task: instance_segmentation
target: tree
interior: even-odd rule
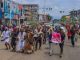
[[[51,21],[52,20],[52,16],[50,16],[49,14],[47,15],[48,21]]]
[[[67,16],[62,16],[61,21],[61,22],[65,22],[67,18],[65,17]]]
[[[35,26],[38,26],[38,21],[34,20],[26,21],[30,24],[29,25],[33,27],[33,29],[37,27]]]

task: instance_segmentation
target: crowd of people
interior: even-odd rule
[[[45,33],[47,33],[43,30],[45,30],[45,28],[41,26],[39,26],[34,29],[32,27],[23,25],[21,26],[17,26],[13,28],[11,27],[5,27],[3,31],[2,29],[2,32],[1,37],[2,37],[1,41],[4,41],[4,43],[6,47],[7,51],[8,49],[12,49],[12,51],[21,52],[26,52],[24,53],[32,52],[30,53],[34,52],[35,49],[35,52],[38,48],[38,44],[39,45],[39,49],[41,49],[42,44],[45,44],[46,42],[46,37]]]
[[[75,48],[75,41],[77,41],[77,35],[80,35],[80,26],[76,25],[68,24],[66,25],[67,26],[63,25],[60,27],[55,26],[57,27],[55,27],[43,25],[35,26],[37,27],[33,29],[33,27],[27,25],[26,27],[26,25],[11,27],[6,27],[0,31],[2,32],[1,35],[1,41],[3,41],[6,48],[6,50],[10,50],[14,52],[29,53],[27,54],[32,53],[33,53],[39,49],[41,49],[43,45],[44,43],[45,45],[48,40],[49,44],[49,52],[51,57],[52,53],[52,47],[53,49],[52,44],[55,43],[53,44],[58,44],[60,48],[60,55],[58,56],[62,57],[64,45],[66,35],[66,31],[67,33],[68,40],[70,40],[73,48],[74,46]]]

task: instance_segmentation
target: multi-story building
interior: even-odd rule
[[[80,10],[74,10],[70,12],[70,16],[73,22],[74,21],[78,21],[76,20],[80,21]]]
[[[16,10],[18,10],[17,5],[20,5],[14,2],[15,1],[7,0],[0,0],[0,8],[2,11],[2,20],[1,19],[0,21],[1,21],[3,22],[2,23],[7,25],[10,24],[10,15],[10,11],[12,7],[16,9],[14,9],[15,13],[14,11],[14,16],[16,15],[15,12],[16,14]],[[13,19],[11,19],[11,21],[15,21],[14,20],[17,21],[15,16],[14,18],[13,16]],[[10,7],[11,3],[12,5],[10,9]],[[1,12],[0,14],[1,16]],[[6,24],[6,22],[7,22],[7,23]]]
[[[50,22],[52,18],[51,17],[50,15],[46,14],[39,14],[39,22]]]
[[[39,22],[45,22],[47,19],[47,15],[41,14],[39,14]]]
[[[24,5],[23,6],[23,13],[24,13],[26,18],[28,19],[26,20],[38,20],[38,12],[39,6],[36,4],[26,4]]]
[[[77,17],[78,15],[78,11],[74,10],[70,12],[70,15],[73,17]]]
[[[80,17],[80,10],[74,10],[70,12],[70,16],[75,17]]]

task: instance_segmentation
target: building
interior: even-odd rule
[[[79,16],[78,15],[78,12],[75,10],[74,10],[70,12],[70,16],[75,17]]]
[[[80,10],[74,10],[70,12],[70,16],[72,21],[75,22],[76,21],[80,21]]]
[[[13,18],[11,18],[11,21],[15,21],[13,20],[17,21],[16,20],[15,16],[17,16],[15,13],[17,12],[15,11],[19,9],[16,7],[20,4],[13,2],[15,1],[7,0],[0,0],[0,10],[1,8],[0,13],[0,17],[1,15],[1,9],[2,11],[2,20],[1,19],[0,21],[2,21],[2,25],[3,24],[6,25],[10,24],[10,18],[11,14],[10,16],[10,11],[12,8],[16,8],[12,10],[14,10],[14,14]],[[11,9],[10,7],[11,4]],[[7,22],[7,23],[6,24],[6,22]]]
[[[52,19],[50,15],[46,14],[45,15],[43,14],[39,14],[39,22],[50,22],[51,20]]]
[[[27,20],[38,20],[38,14],[39,6],[36,4],[27,4],[23,5],[23,12]]]
[[[47,19],[47,15],[41,14],[39,14],[39,22],[45,22]]]
[[[3,4],[2,0],[0,0],[0,8],[3,8]]]
[[[73,17],[80,17],[80,10],[74,10],[70,12],[70,16]]]
[[[0,24],[2,24],[3,14],[3,4],[2,0],[0,0]]]

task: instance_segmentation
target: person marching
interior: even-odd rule
[[[71,42],[73,48],[75,45],[75,29],[74,25],[72,25],[70,30],[71,34]]]
[[[17,52],[22,52],[24,48],[24,42],[25,44],[24,37],[26,34],[23,30],[24,29],[20,29],[18,36],[18,39],[16,49]]]
[[[24,53],[29,53],[27,54],[32,53],[34,52],[34,43],[33,32],[30,30],[29,29],[27,33],[26,31],[25,40],[25,44],[24,49]]]
[[[16,51],[16,42],[18,38],[18,33],[16,28],[15,28],[12,33],[11,36],[11,43],[12,51]]]
[[[3,31],[1,36],[3,41],[4,41],[5,45],[7,50],[10,49],[10,32],[7,27],[6,27],[4,31]]]
[[[42,29],[38,29],[38,33],[37,31],[38,35],[38,39],[36,40],[35,49],[36,51],[38,47],[38,42],[39,44],[39,49],[41,49],[42,43],[42,36],[43,34]]]
[[[59,30],[52,32],[52,35],[51,42],[55,44],[59,44],[60,50],[60,55],[59,55],[61,59],[63,52],[64,42],[65,38],[65,34],[63,30],[63,28],[60,28]],[[51,54],[52,51],[52,43],[51,45],[49,54],[51,57],[52,53]]]
[[[38,29],[37,27],[34,31],[34,36],[35,44],[37,44],[38,36]],[[35,48],[36,50],[36,47]]]
[[[65,35],[65,31],[64,33],[63,28],[61,28],[60,31],[61,39],[61,43],[59,43],[60,51],[60,59],[62,57],[64,45]]]
[[[71,38],[71,34],[70,30],[71,28],[71,24],[67,23],[66,27],[67,31],[67,36],[69,41]]]
[[[49,50],[51,48],[51,44],[52,42],[51,41],[53,29],[50,27],[49,26],[48,34],[49,46]]]

